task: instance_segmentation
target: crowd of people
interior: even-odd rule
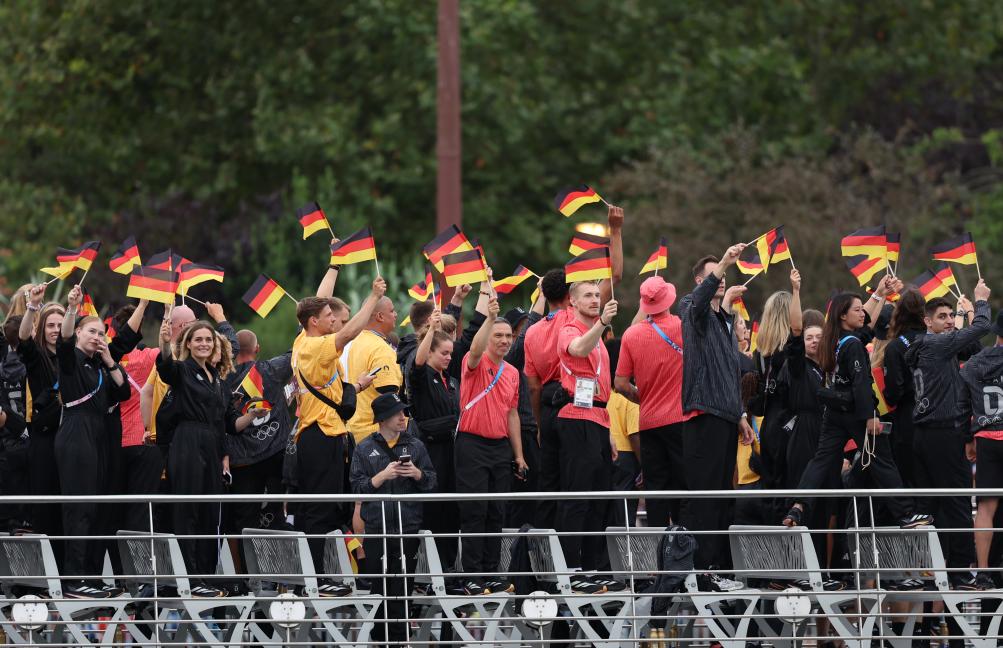
[[[340,268],[330,265],[314,296],[299,301],[288,353],[264,360],[252,330],[234,331],[219,304],[207,303],[205,322],[188,305],[167,306],[155,345],[142,344],[146,301],[116,311],[108,328],[95,316],[77,317],[83,294],[78,286],[69,291],[66,306],[45,300],[45,285],[24,285],[12,300],[3,329],[0,402],[3,493],[36,495],[285,493],[356,494],[555,492],[544,500],[276,505],[181,503],[163,507],[151,520],[148,507],[87,504],[4,507],[12,529],[76,537],[58,545],[66,596],[98,598],[114,595],[114,588],[94,579],[112,545],[89,537],[154,527],[185,536],[289,524],[309,534],[318,573],[323,573],[323,534],[343,528],[363,537],[360,571],[381,575],[397,565],[413,570],[417,540],[386,544],[371,535],[435,531],[444,566],[458,564],[456,585],[469,595],[513,590],[498,570],[499,538],[486,535],[525,525],[558,529],[576,593],[601,593],[622,587],[608,572],[602,529],[635,521],[638,506],[598,499],[563,498],[557,493],[626,490],[723,491],[719,499],[646,499],[646,524],[652,528],[680,524],[693,531],[720,531],[735,523],[803,525],[822,530],[865,523],[832,498],[729,498],[724,491],[740,489],[969,488],[976,460],[978,486],[1003,488],[1003,317],[991,322],[988,287],[980,280],[970,300],[926,299],[890,274],[868,295],[836,293],[823,311],[802,308],[800,274],[791,265],[790,290],[774,293],[764,303],[754,353],[747,324],[735,308],[746,288],[727,285],[726,276],[746,247],[739,243],[694,264],[692,291],[677,300],[677,287],[656,275],[642,281],[637,314],[619,337],[611,328],[619,309],[612,290],[622,274],[622,209],[609,207],[611,280],[568,283],[562,268],[543,274],[533,307],[502,312],[491,282],[460,286],[441,311],[433,298],[409,305],[411,333],[398,337],[398,315],[381,277],[356,311],[334,295]],[[974,525],[968,495],[940,498],[881,497],[874,522],[913,528],[938,522],[949,530],[946,553],[954,587],[969,589],[996,587],[986,570],[1001,560],[992,543],[997,498],[980,498]],[[700,534],[695,560],[702,587],[728,590],[730,557],[725,535]],[[182,540],[184,558],[191,574],[214,574],[219,546],[211,539]],[[825,567],[838,567],[841,552],[819,537]],[[252,371],[261,378],[262,395],[252,399],[240,386]],[[350,591],[338,581],[322,580],[321,596],[341,596]],[[193,595],[223,596],[209,581],[199,581]],[[874,367],[890,412],[878,413]],[[472,313],[462,313],[469,296],[477,299]],[[981,348],[990,332],[996,344]]]

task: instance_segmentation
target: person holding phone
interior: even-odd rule
[[[409,430],[404,412],[406,406],[396,394],[381,394],[374,399],[371,408],[378,430],[359,443],[354,453],[350,471],[351,488],[355,494],[388,494],[399,495],[428,492],[435,489],[437,477],[425,445]],[[365,524],[367,536],[363,541],[365,557],[361,565],[361,573],[372,574],[372,594],[389,596],[383,619],[406,619],[406,610],[402,597],[412,589],[401,574],[415,573],[418,538],[414,536],[422,525],[422,504],[417,502],[368,501],[361,504],[360,513]],[[403,642],[407,640],[405,623],[376,623],[373,635],[373,641]],[[405,534],[410,537],[380,538],[379,534]]]

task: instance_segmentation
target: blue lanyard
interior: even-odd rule
[[[463,413],[469,410],[492,391],[500,378],[507,364],[503,361],[499,366],[499,368],[491,382],[481,393],[474,398],[463,408]]]
[[[909,340],[903,335],[899,335],[899,340],[904,344],[906,348],[909,348],[911,344]]]
[[[664,331],[649,317],[647,321],[653,328],[658,335],[673,349],[683,356],[683,349],[670,339]]]
[[[750,417],[750,421],[757,443],[761,443],[760,435],[759,430],[759,426],[757,422],[755,417]]]
[[[98,383],[94,390],[82,397],[71,402],[63,404],[65,408],[70,408],[85,403],[95,396],[101,389],[103,382],[103,371],[98,368],[98,377],[99,375]]]

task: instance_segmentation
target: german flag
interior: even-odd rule
[[[256,403],[249,403],[247,408],[256,407],[263,409],[271,409],[271,404],[264,400],[264,389],[262,377],[256,366],[252,364],[250,369],[240,383],[240,387],[251,400],[261,399]]]
[[[895,410],[895,407],[890,406],[887,401],[884,394],[885,390],[885,372],[883,367],[872,367],[872,387],[877,403],[877,411],[880,417]]]
[[[970,233],[967,232],[961,235],[930,248],[933,259],[966,265],[970,265],[977,264],[976,247],[973,239]]]
[[[561,190],[556,196],[554,202],[556,209],[565,216],[569,217],[585,204],[598,202],[602,199],[594,190],[586,185],[581,185],[575,188],[566,188]]]
[[[260,317],[266,317],[286,293],[274,280],[261,273],[242,298]]]
[[[572,238],[569,247],[569,253],[574,256],[578,256],[588,250],[604,247],[609,247],[610,241],[609,237],[598,236],[582,232],[576,232]]]
[[[130,236],[122,243],[113,255],[109,263],[111,270],[119,274],[128,275],[137,266],[142,264],[137,244],[134,237]]]
[[[540,295],[540,289],[538,285],[534,290],[531,295],[530,301],[531,305],[535,304],[538,299],[539,299]]]
[[[65,278],[77,268],[87,271],[91,266],[96,257],[101,245],[100,241],[91,241],[76,249],[57,248],[56,258],[57,266],[53,267],[42,268],[41,271],[59,278]]]
[[[423,302],[427,300],[432,293],[433,281],[433,276],[430,267],[426,264],[426,272],[424,280],[417,283],[408,289],[408,294],[414,299],[419,302]]]
[[[584,252],[565,264],[566,283],[611,279],[612,275],[610,252],[608,247],[602,247]]]
[[[899,261],[901,242],[901,234],[898,233],[886,232],[887,256],[889,262],[896,263]]]
[[[493,284],[495,291],[499,294],[508,294],[514,290],[517,286],[534,274],[528,269],[520,265],[513,271],[512,275],[499,280],[495,280]]]
[[[768,261],[768,265],[779,263],[783,261],[790,260],[790,254],[783,230],[783,226],[779,226],[763,235],[757,242],[757,247],[761,246],[760,251],[761,255],[765,252],[765,257]]]
[[[951,267],[947,262],[941,262],[934,266],[933,274],[938,279],[949,289],[953,286],[958,286],[958,283]]]
[[[757,349],[758,338],[759,330],[759,321],[755,321],[751,323],[750,338],[750,343],[749,352],[754,353]]]
[[[450,225],[427,244],[423,248],[423,254],[441,273],[444,269],[443,257],[450,254],[474,249],[468,239],[456,225]]]
[[[303,235],[303,241],[312,235],[325,229],[330,230],[329,224],[324,213],[317,202],[311,202],[297,209],[297,217],[304,230]]]
[[[488,281],[485,264],[478,250],[471,249],[446,255],[442,260],[444,264],[443,274],[446,280],[446,284],[451,287]]]
[[[145,267],[149,268],[169,270],[179,272],[182,266],[193,263],[181,255],[174,253],[170,249],[154,254],[148,259]]]
[[[733,313],[745,321],[750,321],[750,316],[743,299],[741,297],[732,302],[732,309]]]
[[[218,266],[193,263],[188,263],[180,267],[180,275],[179,290],[182,294],[186,294],[190,288],[203,282],[212,281],[223,282],[224,278],[224,269]]]
[[[869,258],[877,258],[884,259],[887,255],[887,237],[884,225],[876,227],[859,229],[844,237],[841,241],[841,254],[845,257],[856,257],[863,256]]]
[[[330,264],[335,265],[348,265],[376,259],[375,245],[371,231],[369,227],[365,227],[346,238],[331,246]]]
[[[848,269],[855,276],[860,286],[866,286],[874,276],[886,269],[887,263],[884,256],[878,257],[869,257],[861,255],[861,256],[848,257],[845,261]]]
[[[98,316],[98,312],[90,294],[81,285],[82,300],[78,307],[78,314],[80,317],[93,316]]]
[[[173,304],[179,281],[179,273],[171,270],[146,266],[138,266],[130,275],[130,280],[127,292],[128,297],[148,300],[166,304]]]
[[[112,326],[113,318],[110,316],[104,319],[106,331],[105,335],[106,339],[106,343],[110,344],[117,334],[117,330]],[[120,361],[120,365],[125,368],[127,359],[123,357]]]
[[[947,295],[951,291],[936,274],[927,270],[910,282],[915,285],[926,301]]]
[[[767,262],[764,258],[760,256],[760,251],[758,245],[751,245],[746,247],[742,254],[736,261],[736,265],[742,274],[752,275],[754,276],[764,272]]]
[[[668,255],[666,239],[662,236],[658,248],[651,254],[639,273],[641,275],[651,272],[657,272],[658,270],[667,268],[667,261]]]

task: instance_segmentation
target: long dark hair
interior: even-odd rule
[[[891,318],[889,329],[889,339],[893,339],[901,335],[904,331],[912,329],[925,329],[924,314],[925,300],[920,292],[914,287],[910,287],[902,293]]]
[[[836,362],[836,349],[838,341],[843,335],[840,318],[848,312],[855,300],[861,300],[859,295],[852,293],[840,293],[831,299],[823,331],[822,337],[819,347],[819,366],[827,373],[835,370]]]

